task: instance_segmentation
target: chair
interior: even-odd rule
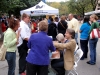
[[[77,50],[78,50],[79,47],[76,43],[76,49],[75,47],[74,55],[75,55]]]
[[[75,54],[74,56],[75,58],[73,69],[68,73],[68,75],[72,74],[73,75],[78,75],[77,71],[76,70],[77,65],[78,67],[78,63],[81,58],[83,54],[83,51],[80,49],[78,49]],[[73,72],[74,70],[75,74]]]

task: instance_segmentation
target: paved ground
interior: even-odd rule
[[[77,69],[77,71],[79,74],[80,75],[100,75],[100,69],[99,71],[100,65],[100,38],[99,41],[97,45],[97,61],[96,65],[89,65],[86,63],[89,59],[89,56],[87,59],[79,61]],[[0,75],[7,75],[8,66],[7,65],[6,61],[0,61]],[[16,74],[14,75],[18,75],[18,54],[17,52],[16,66]],[[51,72],[50,74],[49,72],[49,75],[53,75],[55,74]]]

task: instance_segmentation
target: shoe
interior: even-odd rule
[[[79,59],[82,60],[84,60],[84,58]]]
[[[88,61],[87,64],[94,65],[97,63],[90,63],[90,61]]]
[[[84,57],[83,57],[79,60],[84,60]]]

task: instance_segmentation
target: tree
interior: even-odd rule
[[[88,0],[70,0],[68,5],[69,9],[69,12],[75,14],[83,15],[84,17],[84,13],[90,11],[91,9],[90,1]]]
[[[36,4],[41,0],[0,0],[0,11],[4,13],[8,13],[9,15],[13,14],[18,15],[20,15],[20,10],[22,10],[26,8],[28,8],[35,5]]]
[[[93,10],[95,10],[99,0],[90,0],[92,7]]]
[[[47,3],[47,4],[55,8],[59,9],[59,10],[60,15],[64,15],[62,14],[66,15],[68,13],[67,2],[59,2],[61,3],[55,2],[51,2]]]

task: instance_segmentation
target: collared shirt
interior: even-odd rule
[[[23,21],[21,21],[20,23],[20,27],[19,30],[21,27],[20,37],[19,38],[19,42],[18,46],[20,46],[23,42],[22,43],[23,39],[28,38],[29,39],[31,35],[31,31],[28,25],[28,24]]]
[[[52,40],[49,36],[48,37],[46,32],[45,32],[38,32],[40,33],[36,33],[32,34],[28,42],[28,46],[30,49],[29,53],[26,59],[27,61],[27,62],[38,65],[49,65],[50,61],[49,54],[49,50],[54,51],[56,50],[54,46],[53,45]]]
[[[78,33],[79,27],[79,23],[77,19],[73,18],[72,20],[68,22],[68,28],[71,29],[75,30],[75,33]]]

